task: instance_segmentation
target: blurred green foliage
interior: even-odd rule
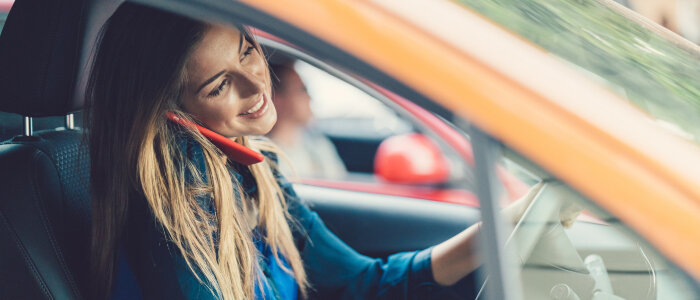
[[[552,53],[604,79],[614,92],[629,100],[656,118],[672,123],[694,136],[695,142],[700,141],[700,53],[691,53],[612,10],[608,7],[594,0],[457,0],[461,3]]]

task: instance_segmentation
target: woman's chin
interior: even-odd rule
[[[265,135],[269,133],[272,129],[276,123],[277,119],[277,114],[274,105],[270,105],[267,110],[266,114],[261,118],[260,122],[260,126],[259,131],[255,134],[258,135]],[[271,101],[270,104],[272,104]]]

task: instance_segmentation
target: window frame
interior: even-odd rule
[[[343,70],[339,67],[334,66],[319,59],[299,48],[286,43],[262,36],[255,37],[262,46],[281,52],[285,55],[304,62],[310,65],[344,83],[357,89],[385,105],[402,119],[407,122],[419,133],[425,135],[437,144],[448,162],[454,163],[459,162],[463,165],[457,169],[467,173],[463,176],[456,177],[452,173],[446,185],[458,183],[462,185],[465,179],[469,181],[466,187],[467,191],[475,191],[473,169],[467,163],[463,163],[463,161],[459,151],[453,148],[447,140],[422,120],[412,112],[394,101],[378,90],[379,87],[358,75]],[[438,120],[446,126],[451,126],[443,120]],[[426,113],[430,113],[422,107],[418,108]],[[451,167],[451,172],[454,173],[454,167]]]

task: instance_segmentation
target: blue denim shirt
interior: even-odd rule
[[[361,255],[342,241],[326,227],[320,217],[299,199],[288,181],[276,172],[277,179],[285,194],[291,216],[296,219],[298,225],[291,225],[294,240],[299,251],[311,286],[309,293],[309,299],[469,299],[473,299],[476,292],[475,271],[451,287],[440,286],[434,281],[431,266],[431,247],[425,250],[399,253],[389,256],[386,261]],[[221,299],[195,278],[177,249],[167,237],[143,200],[132,206],[127,235],[115,285],[114,298],[119,298],[120,290],[139,291],[147,299]],[[202,174],[206,174],[201,146],[192,139],[183,138],[179,145]],[[230,170],[247,194],[256,192],[255,180],[246,167],[233,165]],[[279,274],[265,276],[273,284],[285,282],[289,284],[289,279]],[[268,159],[277,159],[267,153]],[[258,245],[259,249],[264,250],[265,245]],[[199,203],[205,205],[212,203]]]

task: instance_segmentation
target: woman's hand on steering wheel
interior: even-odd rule
[[[520,220],[529,206],[531,205],[533,201],[537,196],[539,192],[545,184],[545,183],[541,181],[531,187],[526,194],[517,200],[509,204],[509,205],[502,209],[502,215],[505,220],[510,221],[512,225],[517,224]]]
[[[512,226],[516,224],[520,221],[524,214],[531,205],[533,201],[538,195],[540,191],[545,185],[545,181],[541,181],[531,187],[529,191],[523,196],[506,207],[502,211],[503,217],[511,222]],[[559,211],[560,223],[566,228],[572,226],[583,209],[572,201],[567,201],[567,199],[562,199],[562,204]]]

